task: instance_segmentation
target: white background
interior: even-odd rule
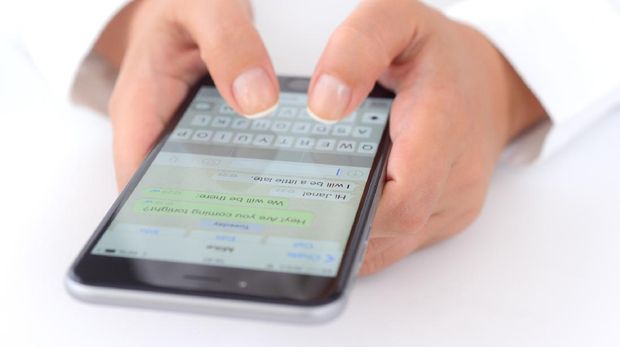
[[[66,104],[44,85],[22,51],[9,41],[0,44],[0,217],[0,345],[73,346],[502,346],[620,345],[620,201],[620,111],[598,123],[547,161],[526,167],[500,166],[495,174],[482,216],[463,233],[451,240],[416,253],[376,276],[358,280],[347,308],[341,317],[326,325],[302,326],[90,305],[72,300],[61,285],[66,270],[116,196],[111,151],[111,130],[107,118],[91,110]],[[309,74],[329,32],[352,6],[351,1],[325,14],[325,2],[285,4],[272,1],[257,9],[257,21],[279,72]]]

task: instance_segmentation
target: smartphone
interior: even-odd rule
[[[335,317],[343,308],[354,278],[361,265],[373,216],[381,191],[387,156],[391,145],[387,127],[393,93],[377,85],[359,108],[340,122],[330,125],[313,120],[306,111],[308,78],[278,77],[281,89],[279,106],[270,116],[251,120],[235,113],[222,98],[209,77],[204,77],[192,90],[177,111],[173,120],[98,227],[71,267],[65,281],[67,289],[74,297],[88,302],[297,322],[320,322]]]

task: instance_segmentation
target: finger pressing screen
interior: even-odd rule
[[[200,49],[200,54],[221,94],[236,111],[248,117],[253,118],[264,116],[272,112],[277,106],[279,94],[278,82],[265,47],[252,22],[251,12],[246,1],[217,0],[219,1],[202,1],[199,6],[191,6],[196,2],[187,2],[178,11],[179,20],[185,25],[189,33]]]
[[[368,0],[362,2],[358,7],[332,35],[319,61],[311,81],[308,107],[311,115],[326,122],[337,121],[353,111],[367,96],[383,71],[410,45],[419,25],[416,21],[415,10],[418,6],[415,1],[394,1]]]
[[[197,0],[178,2],[143,2],[132,18],[132,31],[110,103],[110,113],[114,130],[114,149],[118,188],[122,188],[129,180],[170,120],[191,86],[206,73],[208,66],[221,94],[240,113],[259,116],[274,108],[278,99],[278,85],[268,56],[258,34],[252,26],[248,1]]]

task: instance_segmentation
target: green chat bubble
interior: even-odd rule
[[[262,224],[269,224],[300,227],[310,225],[314,215],[308,212],[271,209],[261,208],[253,208],[237,206],[231,206],[203,203],[150,199],[141,199],[134,206],[134,211],[142,213],[175,216],[183,216],[240,221]]]
[[[158,199],[170,199],[181,200],[191,202],[214,202],[231,204],[249,207],[273,207],[284,208],[288,207],[288,199],[277,198],[257,196],[238,195],[225,193],[209,192],[192,191],[169,189],[151,188],[144,191],[144,196],[146,197]]]

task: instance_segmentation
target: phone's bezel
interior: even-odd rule
[[[173,119],[159,138],[156,144],[108,212],[70,269],[68,276],[71,280],[81,285],[187,295],[202,297],[231,299],[302,306],[314,306],[323,305],[334,301],[341,297],[353,275],[355,262],[369,227],[368,223],[372,213],[386,160],[391,145],[388,132],[389,124],[384,129],[370,172],[341,262],[337,276],[328,277],[213,266],[141,259],[104,256],[91,254],[92,249],[131,194],[152,163],[155,157],[195,96],[201,86],[215,86],[209,75],[205,77],[196,83],[176,111]],[[279,77],[282,91],[304,92],[309,82],[308,78],[293,77]],[[373,97],[394,98],[393,93],[377,85],[369,95]],[[136,268],[150,273],[151,278],[147,280],[142,276],[137,276]],[[254,285],[242,287],[237,285],[241,279]],[[185,274],[195,274],[194,278],[186,278]]]

